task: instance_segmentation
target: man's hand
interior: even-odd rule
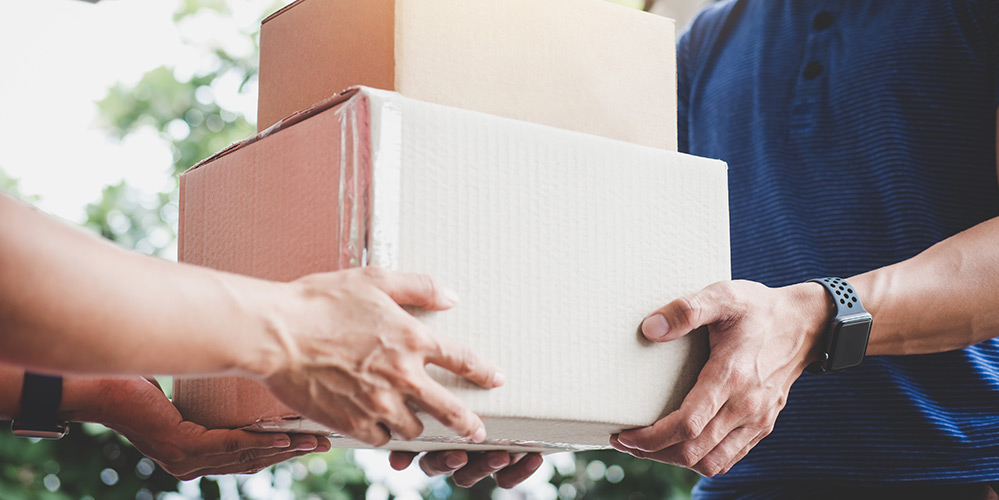
[[[833,309],[821,285],[809,283],[774,289],[755,282],[733,281],[713,284],[695,294],[673,301],[646,318],[642,325],[643,334],[652,341],[665,342],[679,338],[702,326],[709,327],[710,357],[700,373],[697,382],[678,409],[649,427],[624,431],[611,437],[612,447],[632,455],[690,468],[708,477],[726,472],[772,431],[778,413],[783,409],[790,387],[809,363],[818,357],[816,346]]]
[[[155,383],[143,378],[66,380],[65,414],[68,419],[99,422],[123,435],[142,453],[156,462],[167,472],[182,480],[188,480],[205,475],[251,473],[292,458],[314,452],[324,452],[330,450],[330,443],[326,438],[309,435],[272,434],[223,429],[210,430],[184,419]]]
[[[274,326],[275,344],[285,351],[286,363],[262,377],[275,396],[301,414],[333,429],[372,445],[381,446],[388,442],[391,434],[409,440],[421,435],[423,427],[412,406],[420,408],[462,436],[481,443],[486,433],[483,423],[460,399],[433,379],[426,371],[426,364],[435,364],[486,388],[499,387],[503,382],[503,375],[491,364],[455,342],[437,336],[399,305],[406,305],[435,310],[447,309],[456,304],[456,295],[425,275],[391,272],[370,267],[308,276],[291,284],[303,305]]]
[[[514,455],[499,451],[479,453],[469,453],[462,451],[427,452],[419,461],[421,469],[429,476],[452,474],[452,479],[457,486],[468,488],[490,475],[494,475],[497,485],[502,488],[511,488],[524,481],[536,471],[544,461],[538,453],[519,454]],[[416,453],[393,451],[389,458],[391,466],[398,471],[408,467],[416,457]]]

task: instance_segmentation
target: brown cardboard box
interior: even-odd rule
[[[483,417],[489,436],[481,446],[461,441],[435,421],[425,419],[425,435],[413,442],[391,441],[388,448],[416,451],[453,448],[551,451],[607,448],[610,433],[651,423],[679,405],[707,356],[706,338],[698,333],[664,345],[648,342],[636,332],[644,316],[671,299],[729,277],[727,187],[725,163],[415,100],[394,93],[360,88],[284,121],[282,125],[211,158],[181,176],[180,261],[279,281],[360,264],[431,274],[460,293],[460,306],[445,312],[415,312],[434,332],[459,340],[505,369],[507,384],[489,392],[431,366],[431,373]],[[177,379],[173,400],[186,418],[210,427],[253,427],[266,430],[330,431],[296,418],[259,384],[247,379]],[[364,446],[340,437],[335,447]]]
[[[263,130],[285,117],[356,84],[393,91],[418,99],[676,151],[675,40],[672,20],[599,0],[299,0],[264,20],[261,30],[258,130]]]

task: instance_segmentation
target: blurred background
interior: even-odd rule
[[[104,0],[96,4],[73,0],[34,0],[5,3],[0,25],[0,75],[0,189],[52,214],[134,250],[170,260],[176,260],[178,174],[216,151],[255,132],[256,105],[257,33],[259,21],[291,0],[161,0],[154,2]],[[402,473],[389,470],[386,452],[335,450],[290,461],[251,476],[224,476],[179,483],[116,434],[98,424],[76,424],[68,437],[56,442],[27,440],[13,437],[6,422],[0,426],[0,499],[266,499],[297,498],[336,499],[646,499],[688,498],[697,474],[611,451],[552,454],[535,476],[513,490],[499,490],[489,478],[470,490],[458,488],[443,478],[427,478],[414,466]],[[707,0],[608,0],[676,19],[678,35]],[[171,380],[159,380],[169,394]]]

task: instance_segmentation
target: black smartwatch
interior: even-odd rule
[[[51,439],[60,439],[68,433],[69,422],[59,419],[58,414],[62,393],[62,377],[25,372],[22,386],[21,411],[20,417],[14,420],[11,427],[14,435],[21,437]]]
[[[822,284],[836,305],[836,314],[827,327],[821,359],[809,365],[805,370],[814,374],[826,374],[860,365],[865,356],[873,320],[872,316],[865,310],[857,294],[850,284],[841,278],[822,278],[807,281]]]

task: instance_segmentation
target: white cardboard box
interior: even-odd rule
[[[269,279],[290,280],[308,273],[368,263],[388,268],[432,274],[461,295],[459,307],[447,312],[416,312],[435,332],[460,340],[505,369],[507,385],[488,392],[432,366],[434,375],[484,418],[489,436],[483,445],[466,444],[429,419],[424,436],[413,442],[392,441],[387,448],[413,450],[458,448],[556,451],[607,447],[610,433],[650,424],[679,405],[707,356],[706,337],[699,333],[664,345],[648,342],[637,332],[643,317],[669,300],[730,276],[726,167],[722,162],[410,99],[395,93],[362,88],[348,91],[196,166],[181,177],[180,260]],[[174,398],[185,417],[208,426],[317,431],[315,424],[282,417],[292,414],[252,380],[230,379],[177,379]],[[364,446],[340,439],[335,447]]]
[[[419,100],[494,114],[666,149],[677,151],[676,80],[674,21],[604,0],[298,0],[264,20],[261,26],[258,131],[351,86],[361,85],[394,91]]]

